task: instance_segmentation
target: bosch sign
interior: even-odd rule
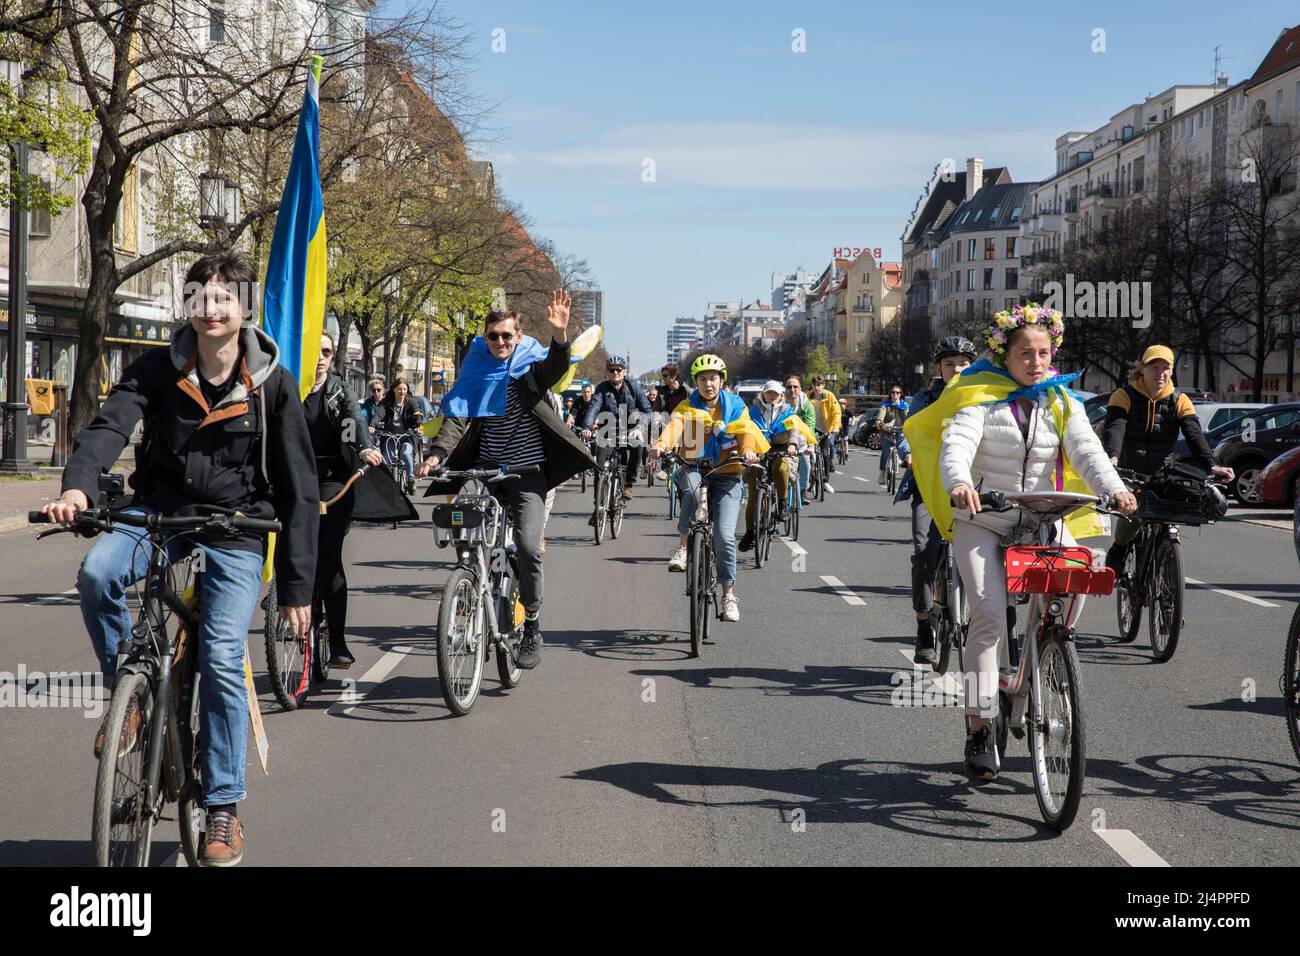
[[[833,256],[838,259],[857,259],[861,254],[870,252],[873,258],[877,260],[881,259],[882,251],[881,247],[847,247],[835,247]]]

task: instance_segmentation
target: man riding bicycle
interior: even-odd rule
[[[593,386],[589,383],[584,383],[579,396],[573,400],[571,411],[565,422],[575,429],[581,429],[581,424],[593,400]]]
[[[1165,345],[1151,345],[1143,354],[1129,381],[1113,392],[1109,400],[1103,428],[1103,445],[1113,464],[1144,476],[1153,475],[1174,452],[1180,432],[1184,436],[1193,455],[1192,461],[1204,471],[1231,481],[1234,476],[1233,469],[1217,466],[1192,402],[1185,394],[1176,394],[1172,378],[1174,352]],[[1138,528],[1136,521],[1120,521],[1116,529],[1114,542],[1107,554],[1107,565],[1118,572],[1123,566],[1126,551]]]
[[[809,430],[816,432],[816,411],[813,404],[801,390],[801,380],[798,375],[790,374],[784,380],[785,402],[790,405],[794,412],[807,426]],[[811,456],[813,449],[811,446],[800,450],[798,469],[799,492],[802,506],[807,507],[811,504],[808,494],[811,472]]]
[[[98,497],[98,476],[116,461],[138,422],[145,421],[132,478],[132,511],[180,516],[220,513],[279,520],[283,529],[274,552],[280,615],[299,637],[309,632],[319,520],[319,499],[313,449],[296,381],[279,363],[277,344],[253,324],[244,324],[244,306],[254,282],[252,266],[239,254],[225,253],[198,259],[187,272],[184,287],[190,321],[173,335],[169,349],[150,349],[127,367],[94,420],[79,433],[63,475],[61,498],[41,509],[55,522],[68,525]],[[212,541],[199,538],[176,538],[177,556],[196,547],[204,559],[199,663],[201,679],[202,774],[206,820],[202,864],[229,867],[242,859],[244,839],[236,804],[246,797],[244,772],[249,718],[243,663],[247,637],[261,585],[266,539],[257,535]],[[126,592],[147,570],[153,548],[146,536],[123,528],[101,536],[85,557],[77,579],[82,615],[109,687],[114,681],[119,645],[132,639]],[[105,741],[102,723],[95,746],[97,756],[105,745],[125,751],[144,745],[138,738],[143,703],[132,697],[120,741]]]
[[[652,468],[662,451],[675,451],[689,466],[679,470],[677,481],[682,503],[678,513],[679,546],[671,553],[668,564],[670,572],[685,572],[687,561],[686,548],[691,520],[697,508],[698,490],[703,481],[709,482],[709,501],[713,514],[713,547],[718,581],[723,590],[723,620],[739,622],[739,603],[734,591],[736,572],[736,526],[741,500],[741,475],[746,464],[752,464],[770,447],[750,417],[742,399],[733,393],[721,391],[727,372],[725,362],[714,354],[698,356],[690,369],[696,388],[685,403],[677,407],[650,454]],[[692,465],[705,461],[715,466],[706,478]]]
[[[836,470],[834,465],[835,443],[842,424],[842,412],[838,399],[825,385],[824,377],[819,374],[813,377],[810,400],[814,408],[815,416],[814,427],[819,439],[824,438],[826,446],[826,459],[828,472],[833,474]]]
[[[807,447],[815,438],[804,422],[783,399],[783,389],[779,382],[770,379],[750,407],[750,417],[774,449],[783,449],[787,454],[768,462],[768,472],[776,487],[778,506],[775,521],[780,522],[786,521],[788,486],[791,479],[788,455],[798,454],[800,447]],[[755,523],[758,498],[757,475],[748,470],[745,477],[748,493],[745,521],[746,531],[738,546],[739,551],[748,553],[755,545]]]
[[[556,290],[547,308],[547,320],[552,338],[549,349],[523,333],[521,316],[515,311],[492,311],[485,320],[483,334],[474,339],[442,407],[447,417],[429,455],[419,469],[420,476],[435,474],[446,463],[451,470],[541,464],[542,473],[524,475],[496,484],[494,493],[509,507],[516,532],[520,599],[526,613],[517,664],[527,670],[539,665],[543,644],[539,620],[543,586],[542,547],[546,492],[595,464],[586,448],[564,424],[548,399],[548,391],[569,372],[570,347],[567,333],[571,300],[566,291]],[[447,494],[448,485],[434,482],[425,495]]]
[[[935,634],[930,619],[933,602],[932,587],[942,540],[921,497],[913,476],[910,446],[900,432],[898,452],[906,471],[896,493],[895,502],[910,500],[913,550],[911,561],[912,572],[911,583],[913,606],[917,621],[917,638],[913,661],[918,664],[934,665],[939,661],[935,645]],[[977,355],[975,345],[962,336],[950,336],[940,341],[934,355],[937,377],[908,401],[909,414],[915,415],[934,401],[953,377],[973,363]]]
[[[880,437],[881,454],[880,461],[879,484],[883,486],[887,484],[887,468],[891,453],[896,447],[898,439],[902,434],[902,428],[908,413],[908,405],[903,399],[903,390],[901,384],[891,387],[889,399],[883,403],[876,416],[876,424]]]
[[[649,421],[651,406],[640,386],[634,379],[627,379],[625,360],[612,355],[606,362],[608,380],[597,387],[581,423],[583,438],[591,438],[595,427],[598,467],[603,467],[609,456],[620,454],[623,447],[627,449],[626,479],[622,495],[625,501],[631,499],[642,461],[645,445],[645,429]]]

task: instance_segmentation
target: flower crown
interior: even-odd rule
[[[1044,328],[1049,334],[1053,356],[1057,353],[1063,342],[1065,330],[1062,313],[1053,309],[1044,308],[1035,303],[997,312],[994,316],[992,324],[982,332],[987,348],[1000,358],[1005,358],[1006,347],[1012,333],[1017,329],[1033,325]]]

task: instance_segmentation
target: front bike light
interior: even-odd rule
[[[1059,599],[1054,599],[1049,602],[1047,609],[1049,616],[1054,617],[1059,617],[1062,613],[1064,609],[1064,603]]]

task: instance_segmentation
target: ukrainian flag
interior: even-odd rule
[[[319,84],[323,58],[313,56],[291,160],[274,231],[264,285],[262,327],[278,345],[280,364],[298,380],[301,398],[305,399],[313,383],[323,325],[326,285],[326,234],[319,170]]]

